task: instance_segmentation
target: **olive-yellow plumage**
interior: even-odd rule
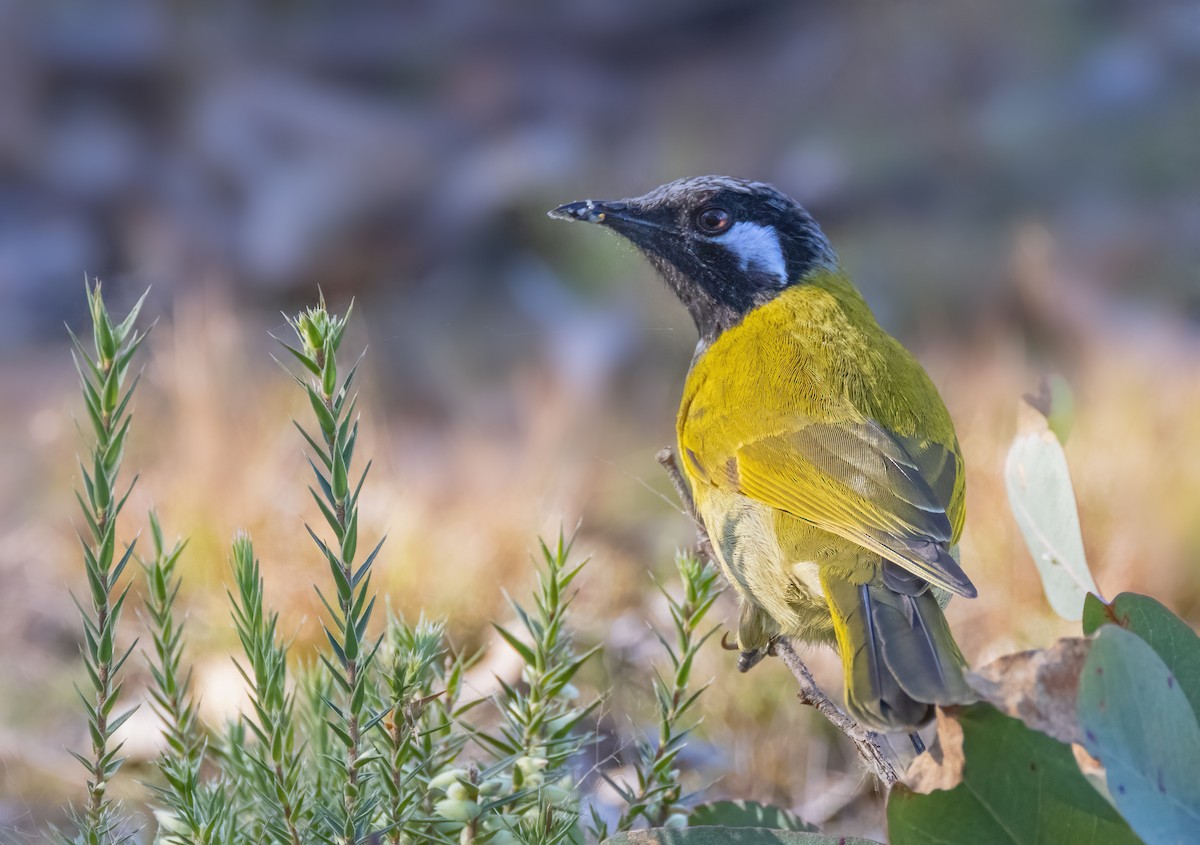
[[[825,588],[831,582],[854,587],[880,580],[884,555],[947,590],[964,592],[964,582],[904,548],[903,537],[927,538],[928,505],[941,506],[950,523],[949,543],[957,543],[964,517],[961,457],[949,415],[925,372],[899,344],[880,329],[858,293],[839,272],[823,271],[747,314],[742,323],[727,330],[696,358],[686,381],[677,423],[679,453],[697,505],[726,575],[750,605],[761,609],[768,618],[739,630],[739,647],[751,654],[765,648],[771,635],[797,636],[806,640],[836,640],[844,657],[856,646],[839,615],[857,610],[853,590],[839,608],[840,593]],[[920,487],[892,465],[886,453],[867,439],[844,433],[852,429],[874,431],[924,461],[922,479],[944,479],[945,500],[939,503],[928,482]],[[822,465],[822,443],[841,439],[846,467],[857,471],[862,484]],[[870,702],[851,701],[860,718],[887,727],[889,714],[870,712]],[[946,693],[926,696],[949,704],[964,692],[956,682]],[[881,382],[901,387],[882,395],[875,387]],[[925,707],[916,707],[914,721],[923,721]]]
[[[848,707],[861,720],[880,729],[911,729],[929,719],[932,705],[959,702],[969,697],[961,672],[962,660],[941,611],[949,592],[973,597],[975,590],[953,555],[965,517],[963,464],[952,421],[935,387],[915,359],[879,326],[860,294],[841,270],[824,236],[803,209],[768,186],[714,176],[666,185],[645,197],[616,203],[578,203],[555,210],[558,215],[610,224],[649,256],[691,311],[702,336],[686,380],[677,421],[678,450],[683,468],[722,570],[743,601],[738,636],[745,669],[757,662],[777,635],[836,645],[843,659]]]

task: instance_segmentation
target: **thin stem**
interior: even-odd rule
[[[688,517],[693,521],[696,529],[698,551],[702,557],[715,564],[716,560],[709,535],[698,513],[691,491],[678,466],[673,447],[665,447],[656,454],[656,459],[664,468],[667,473]]]

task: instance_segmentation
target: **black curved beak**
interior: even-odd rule
[[[629,208],[627,203],[619,201],[598,201],[589,199],[561,205],[548,212],[548,216],[553,219],[570,220],[601,224],[607,222],[610,218],[625,219],[634,222],[638,222],[621,214]]]

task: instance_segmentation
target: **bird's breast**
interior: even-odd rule
[[[796,604],[823,600],[824,595],[819,576],[819,562],[826,552],[829,541],[838,539],[814,529],[809,537],[803,530],[799,533],[788,529],[796,520],[768,506],[735,492],[701,484],[695,488],[697,509],[708,532],[720,565],[727,578],[739,592],[753,599],[781,623],[793,612]]]

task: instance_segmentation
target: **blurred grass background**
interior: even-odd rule
[[[1077,426],[1068,445],[1087,549],[1102,589],[1146,592],[1200,624],[1200,9],[1192,2],[829,4],[689,0],[498,4],[484,2],[184,4],[115,0],[106,4],[0,2],[0,581],[0,832],[35,827],[83,790],[65,747],[83,742],[74,698],[79,627],[66,589],[84,586],[72,527],[80,408],[62,323],[85,327],[84,273],[100,277],[116,311],[153,285],[146,313],[161,317],[146,350],[127,465],[141,474],[121,536],[132,539],[153,504],[169,532],[191,537],[183,568],[197,681],[210,718],[226,716],[239,701],[225,597],[227,544],[236,528],[250,529],[263,558],[268,594],[303,644],[319,633],[311,578],[319,565],[300,525],[311,518],[300,439],[289,423],[303,399],[269,358],[285,312],[313,302],[319,285],[334,304],[357,300],[348,348],[369,347],[363,379],[364,449],[376,459],[363,501],[364,535],[389,534],[377,578],[398,610],[448,615],[454,640],[469,649],[492,640],[487,620],[507,618],[503,592],[525,590],[535,536],[582,522],[577,548],[596,557],[582,581],[576,617],[583,640],[607,643],[592,682],[622,681],[603,709],[609,751],[648,725],[647,663],[657,652],[644,624],[665,614],[647,571],[669,577],[672,551],[693,537],[653,456],[673,438],[674,407],[695,340],[688,317],[638,257],[615,241],[546,220],[544,210],[564,200],[635,195],[675,177],[713,172],[770,180],[805,203],[824,226],[883,323],[920,354],[953,412],[968,461],[968,518],[963,553],[981,598],[951,604],[950,619],[966,655],[977,663],[1073,630],[1052,616],[1007,507],[1001,472],[1019,397],[1048,369],[1064,373],[1076,390]],[[689,761],[711,794],[778,801],[844,832],[880,835],[879,803],[840,738],[794,702],[791,678],[771,663],[738,677],[730,655],[710,647],[701,674],[714,677]],[[135,758],[153,755],[154,724],[133,720],[129,740]],[[819,680],[838,686],[832,656],[813,655]],[[499,651],[478,679],[508,671]]]

